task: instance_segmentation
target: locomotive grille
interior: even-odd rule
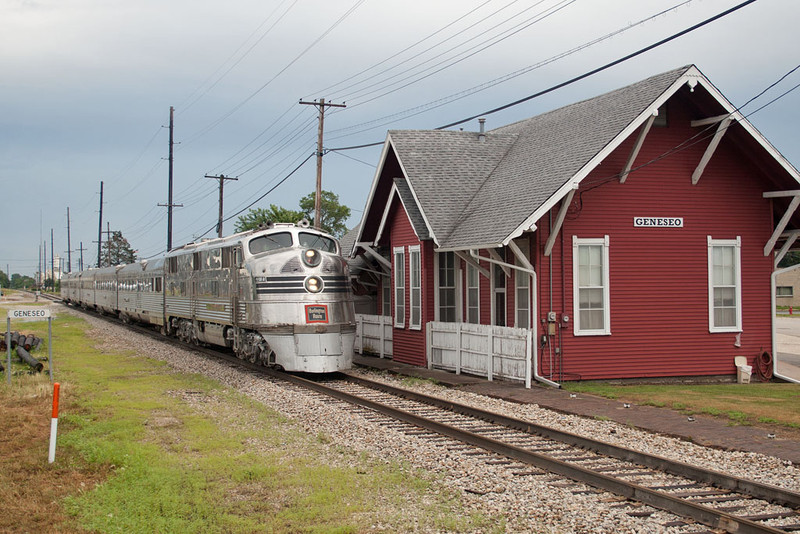
[[[257,295],[274,294],[307,293],[304,286],[305,276],[285,276],[283,277],[266,277],[266,281],[260,281],[256,283],[256,291]],[[346,276],[330,276],[328,277],[322,277],[323,283],[323,289],[322,293],[340,293],[348,291],[349,282]]]
[[[301,262],[299,258],[293,258],[284,265],[281,270],[281,273],[302,272],[302,266]]]

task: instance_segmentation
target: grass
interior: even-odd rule
[[[12,386],[0,385],[0,404],[5,415],[0,421],[0,500],[10,504],[0,516],[0,531],[119,532],[326,532],[346,533],[423,530],[502,532],[506,526],[502,517],[487,517],[466,511],[456,495],[442,486],[435,477],[345,448],[330,445],[327,435],[308,435],[274,411],[202,376],[176,373],[162,363],[128,353],[101,351],[86,340],[84,321],[61,313],[53,324],[56,379],[61,383],[61,412],[56,463],[47,465],[51,386],[46,374],[13,376]],[[46,323],[29,323],[33,328],[46,330]]]
[[[727,419],[731,424],[738,425],[766,424],[782,426],[787,428],[800,429],[800,388],[797,384],[769,383],[694,385],[673,384],[659,385],[613,385],[605,383],[583,383],[563,383],[564,388],[572,391],[593,394],[623,401],[659,407],[665,407],[691,414],[704,414]]]

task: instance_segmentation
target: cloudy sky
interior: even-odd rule
[[[225,233],[232,233],[237,212],[263,196],[253,207],[281,206],[297,210],[299,199],[314,190],[317,129],[317,109],[297,102],[322,98],[348,107],[328,110],[325,117],[325,149],[381,142],[389,129],[431,129],[480,113],[537,92],[643,48],[740,4],[739,0],[195,0],[0,0],[0,188],[3,204],[0,237],[0,270],[34,275],[42,246],[53,230],[56,256],[67,257],[67,208],[70,212],[72,270],[77,270],[82,243],[84,266],[96,263],[100,182],[104,183],[103,230],[121,231],[142,258],[160,254],[166,247],[166,205],[169,108],[175,106],[174,204],[173,245],[215,235],[218,206],[218,181],[203,177],[208,174],[239,177],[225,184]],[[663,46],[568,87],[487,117],[489,129],[611,90],[682,65],[695,63],[734,105],[742,105],[800,64],[797,28],[800,5],[796,0],[760,0]],[[788,92],[800,83],[799,69],[741,111],[796,166],[800,166],[800,89]],[[381,149],[376,147],[328,153],[324,158],[323,185],[352,209],[351,227],[359,221]],[[477,131],[477,120],[459,126]]]

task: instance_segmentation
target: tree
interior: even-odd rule
[[[121,231],[114,231],[105,243],[104,241],[101,262],[101,266],[105,267],[136,262],[135,252],[131,247],[128,241],[122,235]]]
[[[286,222],[295,223],[305,218],[313,222],[315,193],[311,193],[300,200],[300,211],[294,211],[273,205],[267,210],[261,208],[253,209],[238,219],[235,225],[235,231],[240,232],[258,228],[259,226],[268,222]],[[347,231],[346,222],[351,213],[350,208],[340,204],[338,195],[328,191],[322,191],[321,204],[321,229],[337,237],[341,237]]]
[[[239,217],[235,224],[235,231],[240,232],[257,229],[259,226],[267,224],[269,222],[275,222],[296,223],[305,217],[304,212],[290,210],[271,204],[269,209],[258,208],[250,210],[246,214]]]
[[[320,210],[321,221],[320,228],[324,231],[339,238],[347,232],[346,220],[350,217],[351,212],[350,208],[340,204],[338,195],[331,192],[323,190],[321,195]],[[300,200],[300,206],[307,218],[314,223],[315,208],[315,193],[311,193]]]
[[[10,280],[7,273],[0,271],[0,287],[4,287],[6,288],[10,287]]]
[[[32,277],[21,275],[16,273],[11,276],[11,288],[16,289],[20,289],[33,287],[35,285],[35,281]]]

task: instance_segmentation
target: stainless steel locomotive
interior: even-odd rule
[[[160,326],[163,332],[191,343],[217,345],[231,348],[239,358],[291,371],[324,373],[351,368],[355,335],[355,315],[347,265],[334,238],[303,223],[294,224],[276,223],[267,228],[186,245],[159,258],[130,264],[66,274],[61,281],[61,296],[65,302],[117,315],[124,320]]]

